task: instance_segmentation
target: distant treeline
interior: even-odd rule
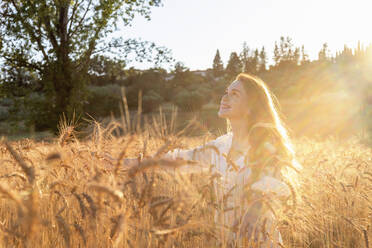
[[[226,66],[222,62],[218,49],[211,63],[211,68],[206,70],[191,71],[180,62],[176,63],[174,69],[169,72],[161,68],[154,68],[146,70],[127,69],[125,63],[103,56],[96,56],[92,59],[88,72],[89,83],[87,100],[84,104],[84,112],[96,118],[112,115],[120,116],[121,87],[125,87],[128,104],[130,109],[137,109],[139,91],[142,91],[142,103],[144,112],[156,111],[161,104],[165,111],[174,104],[182,111],[217,111],[220,98],[227,85],[231,82],[238,73],[245,72],[259,76],[269,85],[281,102],[309,101],[314,97],[327,93],[346,91],[356,97],[363,108],[361,112],[365,111],[372,102],[372,69],[372,46],[364,47],[360,44],[354,49],[346,47],[332,56],[326,42],[319,51],[318,59],[310,61],[304,46],[295,47],[290,37],[282,37],[275,44],[274,55],[268,55],[264,47],[257,49],[251,49],[245,42],[240,52],[232,52]],[[44,120],[31,115],[30,109],[44,108],[42,91],[38,92],[38,78],[24,71],[15,69],[3,86],[7,90],[8,96],[3,98],[0,118],[4,120],[10,118],[21,120],[31,120],[26,125],[33,125],[38,129],[42,129]],[[9,101],[22,98],[22,102],[17,104],[9,104]],[[34,93],[26,96],[25,91],[32,86]],[[273,56],[274,65],[268,65],[268,57]]]

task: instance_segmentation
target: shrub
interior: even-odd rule
[[[13,111],[17,111],[17,120],[24,120],[27,127],[34,126],[36,131],[48,129],[51,127],[49,126],[52,107],[43,93],[34,92],[27,96],[28,97],[23,98],[23,102],[20,102],[15,106]]]
[[[143,103],[143,109],[145,112],[149,112],[157,109],[158,107],[164,100],[162,96],[153,90],[148,90],[150,91],[146,92],[142,99]]]
[[[192,87],[195,89],[183,89],[178,92],[173,98],[173,102],[183,110],[187,110],[196,111],[200,110],[202,106],[205,102],[209,100],[207,96],[209,92],[207,88],[203,87]]]
[[[120,113],[119,106],[121,99],[121,89],[119,85],[110,84],[103,86],[90,86],[88,89],[88,103],[84,107],[84,111],[94,117],[102,117],[109,116],[112,111],[115,115]]]
[[[0,101],[0,105],[7,107],[9,107],[13,105],[14,104],[14,100],[10,98],[2,98]]]
[[[4,120],[8,119],[9,115],[8,107],[2,106],[0,106],[0,121],[4,121]]]

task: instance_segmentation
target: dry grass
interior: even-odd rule
[[[123,123],[113,122],[104,127],[97,123],[93,125],[91,136],[84,140],[75,139],[71,125],[62,125],[60,138],[51,144],[39,143],[29,140],[24,140],[12,143],[3,142],[0,148],[0,192],[1,196],[0,223],[0,247],[7,247],[226,247],[240,245],[246,247],[262,247],[259,239],[230,240],[226,227],[214,223],[214,216],[228,210],[223,208],[223,201],[230,197],[227,193],[221,203],[213,194],[213,186],[220,176],[208,172],[186,175],[171,172],[163,167],[172,168],[194,161],[172,161],[161,159],[161,154],[175,147],[193,147],[213,137],[190,138],[182,137],[183,131],[176,134],[158,125],[146,123],[143,131],[130,134],[131,124],[123,117]],[[276,215],[276,225],[281,231],[284,242],[283,247],[368,247],[372,236],[371,220],[372,206],[371,201],[372,183],[372,150],[359,144],[356,139],[341,143],[332,139],[321,142],[302,139],[295,142],[299,162],[305,167],[300,179],[302,186],[298,188],[291,188],[293,194],[281,204],[270,198],[262,198],[263,203]],[[122,162],[125,157],[138,158],[138,166],[130,168],[123,167]],[[273,230],[266,230],[263,224],[260,230],[262,239],[271,236]],[[128,133],[120,136],[114,135],[123,131]],[[230,230],[237,234],[242,230]],[[156,156],[150,159],[147,154]]]

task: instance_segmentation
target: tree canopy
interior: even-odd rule
[[[80,112],[87,96],[86,95],[87,73],[94,55],[106,53],[111,53],[128,60],[133,52],[138,60],[150,60],[156,63],[170,60],[169,51],[150,42],[132,39],[114,38],[109,38],[109,34],[113,33],[119,25],[130,26],[135,16],[140,15],[149,20],[151,8],[161,6],[161,0],[133,0],[129,1],[111,0],[60,0],[56,1],[46,0],[20,1],[2,0],[0,6],[0,30],[2,39],[0,47],[0,56],[3,61],[4,80],[8,82],[11,76],[9,72],[15,68],[23,68],[25,74],[36,75],[38,79],[39,89],[45,96],[49,107],[45,109],[49,124],[54,128],[62,112],[71,115],[74,111]],[[35,122],[40,118],[35,117]]]

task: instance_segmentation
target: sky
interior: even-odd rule
[[[310,55],[310,59],[316,59],[323,43],[327,42],[331,53],[342,50],[345,44],[351,47],[356,47],[359,40],[364,45],[372,44],[372,34],[371,30],[372,18],[372,0],[313,0],[309,1],[297,0],[163,0],[163,7],[152,8],[151,21],[147,21],[142,17],[136,17],[131,27],[123,27],[117,32],[121,36],[127,38],[138,38],[154,42],[160,46],[164,46],[171,50],[174,59],[183,63],[192,70],[203,70],[211,67],[217,48],[219,50],[225,66],[232,51],[240,53],[244,41],[252,49],[265,47],[269,57],[272,58],[275,41],[279,41],[281,36],[290,36],[295,46],[305,45],[305,51]],[[153,64],[143,63],[133,63],[129,65],[141,69],[149,68]]]

